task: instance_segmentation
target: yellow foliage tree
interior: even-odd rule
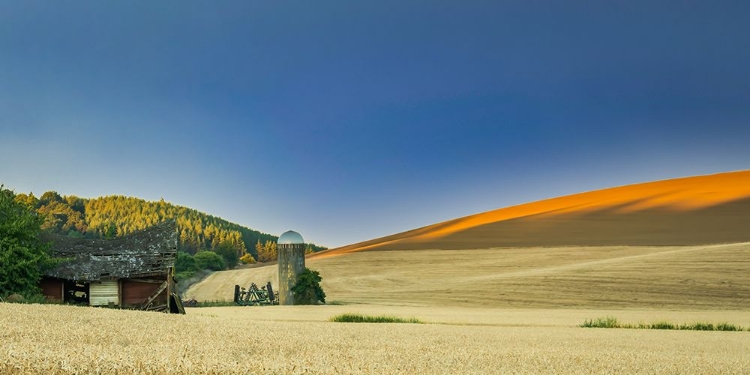
[[[254,264],[257,262],[255,258],[249,253],[247,253],[238,259],[245,264]]]
[[[277,246],[276,242],[268,240],[263,244],[259,240],[256,244],[256,249],[258,256],[258,262],[268,262],[272,261],[277,260],[278,255],[277,254]]]

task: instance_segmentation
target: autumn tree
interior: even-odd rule
[[[277,260],[278,256],[277,251],[277,246],[276,242],[268,240],[262,245],[259,239],[255,246],[258,257],[258,262],[268,262]]]
[[[246,253],[239,259],[242,263],[247,264],[253,264],[257,263],[256,259],[250,253]]]

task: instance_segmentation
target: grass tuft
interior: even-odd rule
[[[697,323],[693,324],[691,329],[693,330],[706,331],[711,331],[715,330],[715,328],[713,324],[709,323]]]
[[[359,314],[349,313],[345,313],[333,317],[328,320],[335,322],[362,323],[411,323],[422,324],[423,322],[415,318],[410,318],[406,319],[392,316],[388,316],[384,315],[380,316],[371,316]]]
[[[195,307],[218,307],[233,306],[237,306],[233,301],[219,300],[213,300],[209,301],[199,301]]]
[[[585,320],[583,324],[580,325],[580,327],[589,328],[622,328],[618,321],[615,317],[608,316],[608,317],[589,320]]]
[[[716,329],[716,330],[721,331],[741,331],[744,329],[740,326],[735,326],[735,325],[724,322],[717,324]]]
[[[678,330],[716,331],[743,331],[744,327],[724,322],[715,325],[711,323],[704,323],[700,322],[691,324],[686,324],[678,325],[665,321],[661,321],[650,324],[643,323],[633,324],[627,324],[619,322],[615,317],[608,316],[604,318],[591,319],[591,320],[586,319],[583,324],[578,326],[588,328],[615,328],[638,329]],[[748,327],[747,331],[750,331],[750,327]]]
[[[681,328],[669,322],[664,321],[660,321],[652,324],[648,327],[651,329],[669,330],[673,330]]]

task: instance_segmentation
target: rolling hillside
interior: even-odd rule
[[[366,250],[439,249],[476,249],[498,247],[559,246],[652,245],[691,245],[750,241],[748,226],[750,219],[750,170],[636,184],[561,197],[490,211],[319,253],[313,256],[326,256]]]
[[[335,301],[347,304],[365,304],[385,306],[457,306],[476,307],[622,309],[631,308],[697,310],[748,310],[750,304],[750,243],[689,246],[657,246],[552,247],[457,250],[422,250],[366,251],[331,257],[315,257],[307,261],[307,266],[320,272],[328,301]],[[272,266],[216,272],[188,289],[185,296],[199,300],[231,300],[234,285],[264,284],[269,281],[278,286],[278,269]]]
[[[557,198],[483,213],[383,238],[309,255],[307,264],[320,272],[329,301],[387,306],[445,306],[539,308],[597,308],[698,309],[750,309],[750,194],[750,171],[678,179],[627,186]],[[201,300],[231,300],[234,284],[278,282],[276,265],[218,272],[188,289],[185,296]]]

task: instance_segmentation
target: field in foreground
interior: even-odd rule
[[[464,250],[423,250],[365,251],[330,257],[308,259],[307,266],[320,271],[329,301],[397,306],[453,306],[534,308],[617,309],[635,308],[681,310],[750,310],[750,243],[733,244],[664,247],[646,246],[511,248]],[[253,282],[263,286],[268,280],[277,285],[277,266],[272,266],[218,272],[186,291],[187,297],[202,300],[231,300],[234,284],[246,286]]]
[[[712,332],[609,329],[587,329],[576,327],[583,316],[594,317],[602,311],[461,308],[364,306],[235,307],[192,309],[184,316],[142,312],[46,305],[17,305],[0,303],[0,373],[390,373],[702,373],[744,373],[750,368],[750,332]],[[643,310],[615,312],[623,319],[718,320],[749,326],[750,312],[659,312]],[[327,318],[342,312],[378,313],[383,311],[400,316],[415,316],[431,324],[367,324],[326,322]]]

